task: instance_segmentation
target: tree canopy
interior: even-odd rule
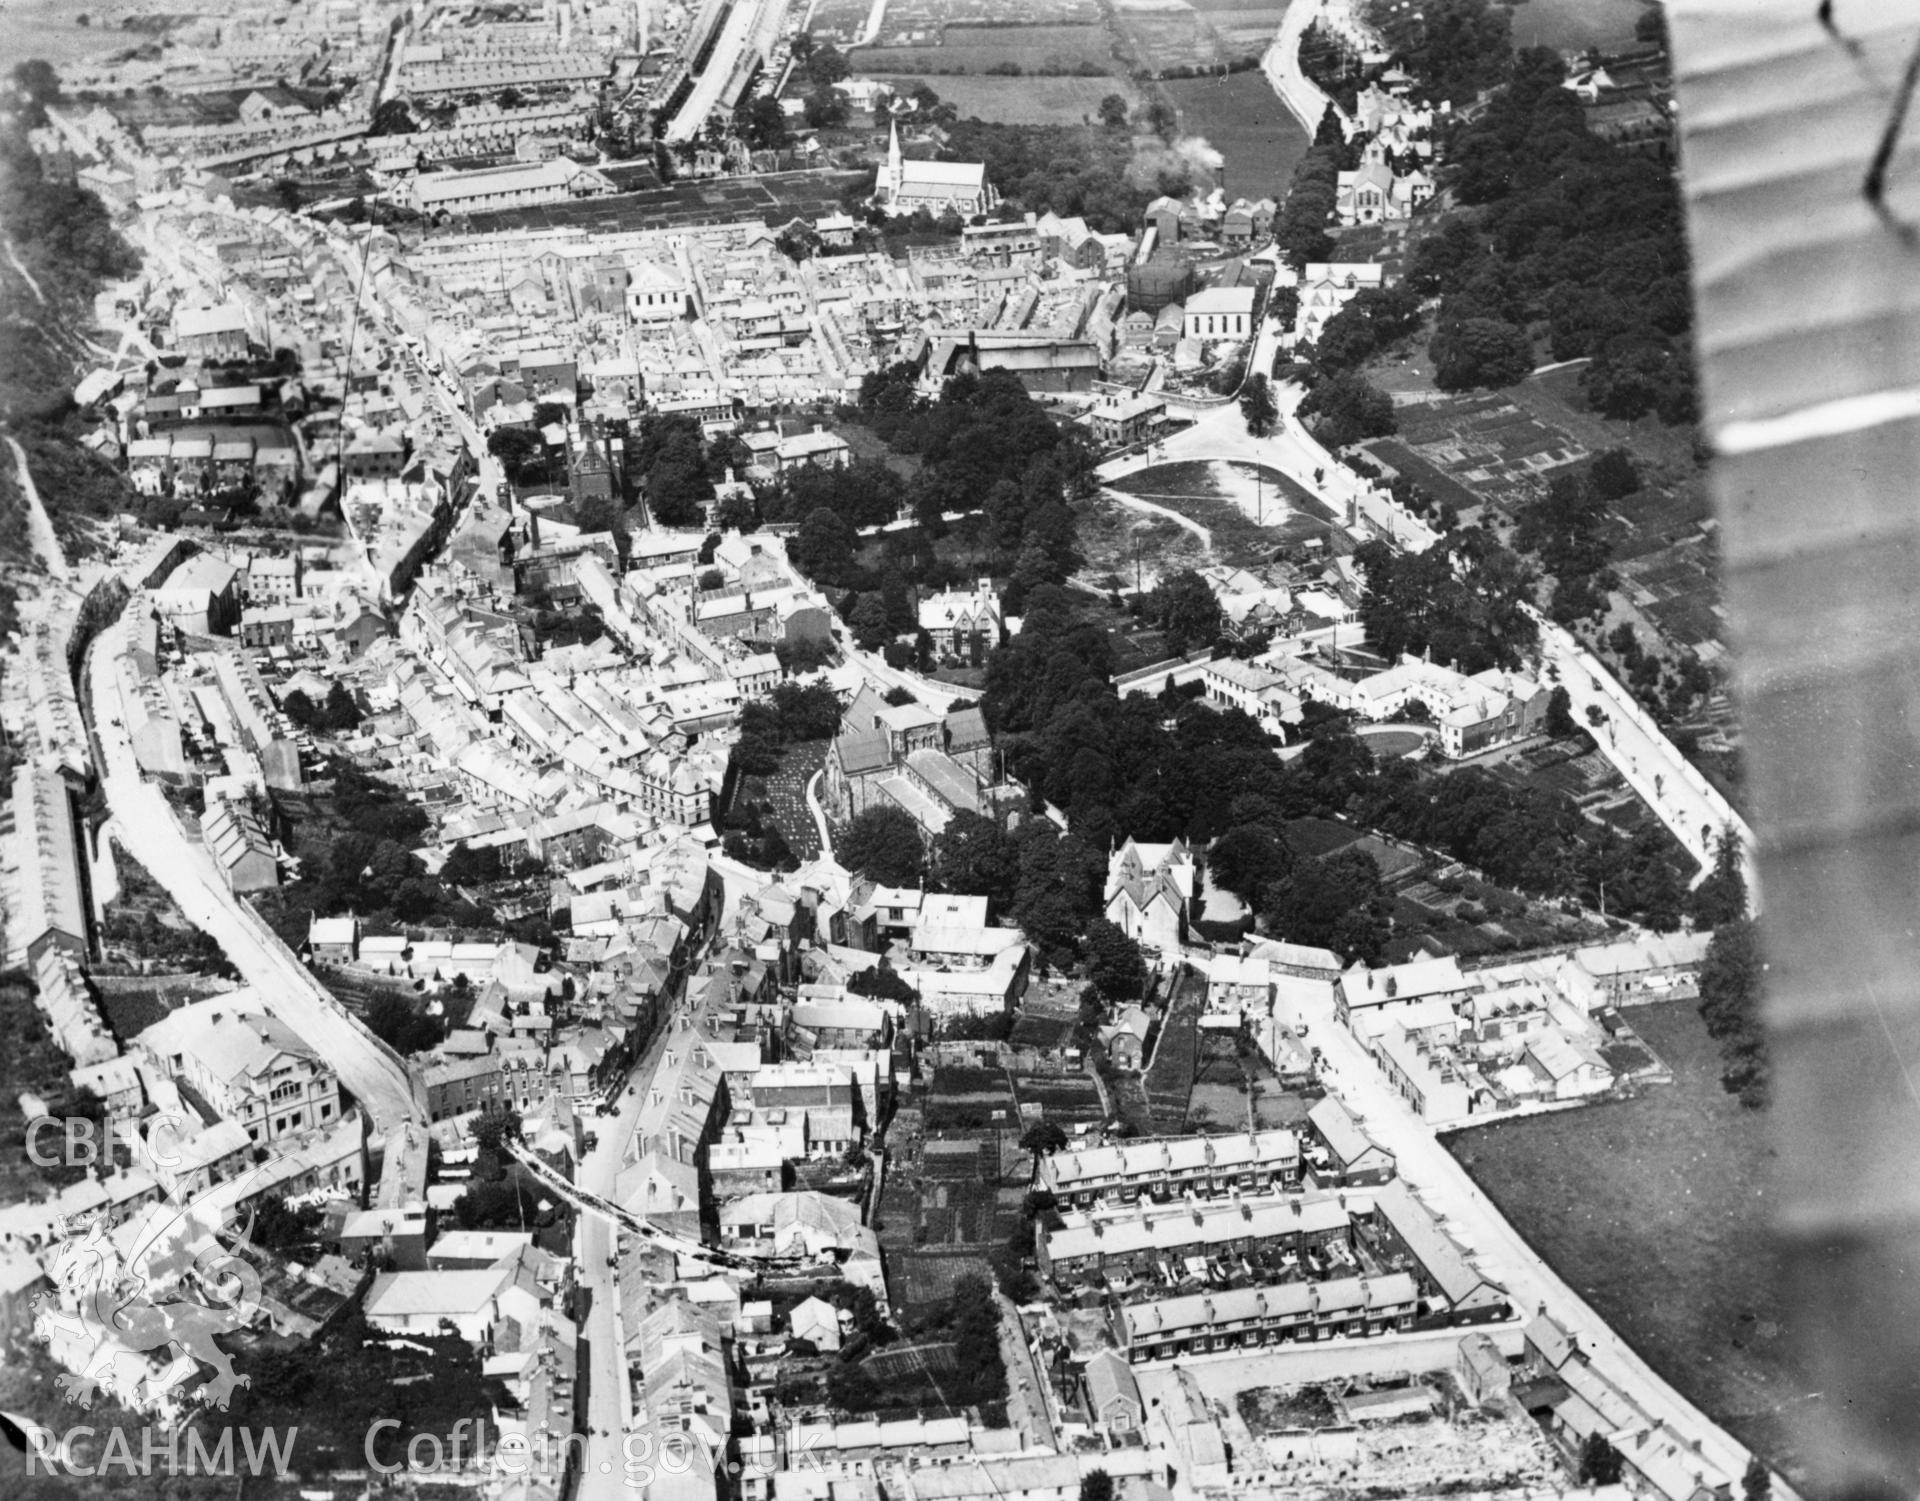
[[[924,862],[924,848],[919,825],[905,810],[891,806],[877,806],[858,813],[835,839],[835,857],[848,868],[862,872],[878,883],[893,886],[918,886]]]

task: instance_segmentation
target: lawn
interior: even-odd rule
[[[1102,99],[1114,93],[1124,97],[1131,111],[1140,105],[1140,95],[1132,81],[1118,77],[945,75],[929,72],[911,75],[882,75],[879,79],[905,94],[924,81],[963,118],[975,118],[1002,123],[1078,125],[1096,119]]]
[[[1650,1088],[1637,1099],[1497,1124],[1452,1135],[1448,1145],[1522,1234],[1653,1366],[1718,1422],[1781,1467],[1794,1464],[1781,1408],[1803,1413],[1807,1388],[1790,1348],[1792,1312],[1779,1297],[1766,1209],[1769,1149],[1766,1116],[1745,1110],[1719,1087],[1717,1051],[1689,1001],[1633,1008],[1630,1023],[1674,1073],[1674,1084]]]

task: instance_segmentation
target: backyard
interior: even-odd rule
[[[1631,1009],[1629,1022],[1673,1072],[1675,1082],[1628,1101],[1508,1122],[1450,1135],[1448,1146],[1529,1242],[1645,1359],[1711,1416],[1792,1476],[1793,1457],[1786,1415],[1800,1416],[1812,1400],[1791,1351],[1791,1317],[1776,1288],[1766,1205],[1769,1148],[1765,1115],[1742,1108],[1719,1084],[1719,1053],[1690,1001]]]

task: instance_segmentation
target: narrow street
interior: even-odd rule
[[[1591,730],[1602,753],[1701,866],[1691,883],[1697,887],[1711,871],[1722,832],[1730,828],[1743,847],[1747,887],[1758,910],[1759,889],[1755,840],[1751,828],[1651,720],[1609,670],[1566,631],[1539,616],[1543,657],[1557,672],[1559,685],[1566,687],[1575,723]],[[1596,707],[1604,717],[1600,724],[1589,723],[1588,712]]]

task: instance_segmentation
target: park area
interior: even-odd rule
[[[1268,466],[1214,461],[1184,461],[1151,466],[1116,481],[1111,488],[1180,514],[1210,532],[1213,556],[1206,561],[1245,565],[1272,560],[1279,553],[1316,537],[1324,540],[1331,551],[1344,553],[1351,545],[1328,506],[1300,484]]]
[[[1626,1015],[1638,1034],[1671,1069],[1675,1081],[1630,1100],[1511,1121],[1453,1134],[1446,1140],[1457,1157],[1529,1243],[1659,1372],[1730,1432],[1792,1475],[1794,1458],[1784,1412],[1803,1415],[1812,1397],[1792,1355],[1793,1315],[1777,1289],[1768,1215],[1767,1118],[1743,1107],[1720,1087],[1720,1055],[1690,1001],[1632,1008]]]

